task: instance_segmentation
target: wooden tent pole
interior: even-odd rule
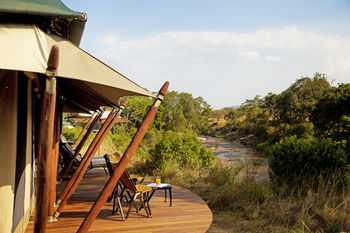
[[[54,210],[56,198],[56,188],[57,174],[58,166],[59,148],[59,144],[60,132],[62,117],[62,108],[60,108],[56,105],[55,117],[54,122],[54,138],[53,142],[52,155],[50,173],[50,188],[49,209],[48,214],[49,218],[49,222],[54,221]]]
[[[159,92],[157,100],[154,103],[149,110],[141,125],[132,140],[125,152],[113,174],[108,181],[101,192],[98,198],[90,210],[88,214],[79,228],[77,233],[85,233],[88,231],[96,217],[99,213],[119,180],[122,174],[125,170],[132,157],[140,143],[157,112],[158,108],[165,96],[170,82],[166,82],[163,86]]]
[[[46,224],[48,219],[49,197],[50,181],[49,172],[50,167],[48,163],[51,156],[53,141],[54,122],[56,99],[56,81],[57,69],[59,61],[59,48],[54,45],[51,49],[47,65],[47,72],[46,85],[41,104],[40,122],[38,146],[37,163],[37,175],[36,196],[35,211],[34,232],[37,233],[46,232]]]
[[[106,137],[108,133],[112,128],[116,122],[119,118],[126,105],[129,99],[125,99],[123,103],[119,108],[118,112],[114,115],[113,119],[107,122],[108,118],[106,120],[102,128],[101,128],[103,133],[102,134],[90,155],[84,163],[85,164],[81,163],[83,165],[82,166],[77,177],[74,181],[66,195],[65,199],[60,199],[62,200],[55,214],[56,219],[62,211],[66,205],[68,200],[72,194],[73,194],[76,189],[86,170],[93,157]],[[111,114],[113,113],[112,111]]]
[[[75,150],[75,153],[73,157],[68,165],[65,169],[62,174],[62,179],[66,177],[77,156],[78,156],[82,148],[93,130],[101,117],[102,117],[103,111],[100,111],[95,117],[87,131]]]
[[[94,119],[95,115],[92,115],[88,120],[88,121],[85,125],[82,130],[79,134],[75,141],[73,146],[76,147],[80,138],[88,126],[92,121]]]
[[[66,196],[69,191],[69,190],[74,183],[78,176],[80,171],[91,154],[97,143],[103,133],[103,131],[105,128],[102,129],[101,128],[94,138],[89,147],[85,153],[77,168],[74,172],[72,176],[61,192],[57,201],[57,205],[60,205],[62,200],[65,199]],[[114,112],[112,110],[105,122],[104,127],[107,127],[113,116]],[[100,119],[96,119],[98,123],[98,121]]]

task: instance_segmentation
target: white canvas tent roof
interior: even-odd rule
[[[9,24],[0,24],[0,49],[2,56],[0,56],[0,69],[15,70],[45,74],[46,70],[49,53],[53,44],[59,47],[59,53],[60,57],[58,69],[58,87],[63,87],[62,91],[62,95],[69,100],[83,105],[89,109],[96,109],[100,106],[110,106],[117,105],[117,99],[122,96],[133,95],[138,95],[156,97],[149,92],[110,67],[100,61],[68,41],[57,36],[47,34],[42,31],[35,25]]]

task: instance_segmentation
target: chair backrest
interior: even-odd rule
[[[71,157],[73,157],[75,153],[75,152],[64,136],[60,136],[60,143],[65,149],[67,151],[71,154]]]
[[[114,175],[113,174],[114,170],[113,168],[108,154],[106,154],[103,156],[106,162],[107,168],[110,176]]]
[[[120,180],[124,187],[125,187],[131,191],[133,192],[137,192],[137,189],[134,182],[133,181],[130,177],[130,175],[126,169],[125,170],[122,175],[121,174]],[[109,172],[109,175],[112,176],[114,171],[114,170],[110,157],[112,156],[116,156],[120,158],[119,152],[118,154],[117,152],[110,155],[106,154],[103,157],[105,158],[107,167]],[[119,167],[117,166],[114,168],[116,169]]]
[[[127,188],[129,190],[135,193],[137,192],[137,189],[134,182],[131,178],[130,175],[126,169],[125,170],[121,176],[120,179],[121,183],[122,181],[123,186]]]

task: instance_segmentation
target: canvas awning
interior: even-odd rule
[[[45,74],[47,65],[48,56],[52,45],[57,45],[60,50],[60,56],[58,72],[58,85],[61,90],[62,95],[69,101],[78,103],[89,109],[96,109],[100,106],[110,106],[117,105],[117,99],[122,96],[135,95],[154,97],[151,93],[130,80],[118,72],[87,53],[70,42],[55,35],[49,35],[41,31],[36,25],[0,24],[0,69],[17,70]]]
[[[68,115],[67,119],[74,120],[72,121],[83,123],[87,123],[90,118],[93,115],[89,114],[77,114],[69,116]],[[104,111],[101,117],[101,121],[104,122],[107,118],[110,113],[110,111]],[[126,119],[119,117],[116,121],[116,123],[130,123],[130,121]]]

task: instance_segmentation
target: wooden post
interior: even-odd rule
[[[49,209],[48,214],[49,218],[49,222],[55,221],[54,217],[53,219],[54,214],[54,210],[56,198],[56,191],[57,171],[58,167],[59,147],[59,141],[62,116],[62,108],[59,108],[56,106],[54,125],[54,136],[52,152],[51,158],[50,179],[50,188],[49,205]]]
[[[59,59],[59,48],[54,45],[51,49],[48,61],[46,85],[42,100],[41,107],[38,149],[37,162],[37,175],[36,196],[35,211],[34,232],[37,233],[46,232],[46,225],[48,217],[49,197],[49,185],[50,179],[48,171],[49,171],[50,167],[48,163],[51,156],[53,141],[54,122],[56,99],[56,81],[55,77],[57,74],[57,70]]]
[[[85,233],[88,231],[96,217],[98,215],[106,201],[110,195],[126,168],[136,150],[145,134],[153,119],[158,109],[158,108],[165,96],[170,82],[166,82],[163,86],[159,92],[157,99],[151,107],[148,112],[140,127],[134,136],[126,151],[125,152],[113,174],[108,181],[101,192],[98,198],[90,210],[88,214],[79,228],[77,233]]]
[[[65,169],[62,174],[62,179],[66,178],[67,175],[76,158],[79,154],[81,150],[88,138],[91,133],[98,122],[100,118],[101,118],[104,111],[100,111],[95,117],[93,121],[85,134],[83,138],[80,142],[78,146],[75,150],[75,153],[73,157],[68,165]]]
[[[58,200],[57,201],[57,205],[61,205],[61,201],[65,199],[67,194],[72,186],[79,175],[80,170],[81,170],[85,163],[87,159],[88,159],[97,143],[103,133],[103,130],[106,128],[104,128],[100,130],[99,131],[91,143],[89,147],[79,164],[77,168],[73,174],[71,178],[65,186],[63,190],[62,190]],[[105,123],[104,127],[107,127],[113,116],[114,112],[112,111],[105,121]]]
[[[85,125],[80,133],[76,139],[73,146],[76,147],[80,138],[89,124],[90,124],[96,115],[95,114],[93,115],[89,118],[87,123]]]
[[[65,196],[61,201],[59,206],[55,214],[56,219],[62,211],[66,205],[68,200],[72,194],[73,194],[76,189],[86,170],[93,157],[99,148],[105,138],[114,125],[124,109],[127,103],[128,99],[127,98],[119,108],[118,112],[115,114],[111,112],[114,116],[112,120],[108,121],[108,117],[106,120],[104,124],[101,129],[102,133],[102,134],[98,141],[94,147],[91,153],[84,162],[84,163],[79,164],[80,170],[79,170],[75,180],[72,182],[71,186],[67,192]]]

